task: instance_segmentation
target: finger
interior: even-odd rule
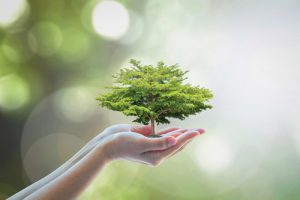
[[[143,153],[143,155],[148,156],[153,158],[154,157],[159,160],[165,158],[169,156],[181,148],[187,141],[192,139],[197,136],[201,134],[200,133],[194,130],[190,130],[185,133],[184,133],[176,138],[177,140],[177,144],[169,148],[162,151],[152,151]]]
[[[163,150],[171,147],[175,145],[177,142],[176,138],[175,138],[171,136],[167,136],[169,137],[153,138],[147,138],[143,139],[144,144],[143,147],[143,152],[154,151]]]
[[[193,139],[189,140],[176,152],[174,153],[176,153],[184,149],[192,140]]]
[[[184,133],[190,129],[183,128],[176,131],[173,131],[165,134],[162,136],[170,136],[177,137],[183,133]],[[204,129],[200,128],[196,128],[192,129],[189,130],[193,130],[199,132],[201,134],[202,134],[206,131]]]
[[[156,134],[161,135],[166,134],[170,132],[175,131],[181,129],[178,127],[169,127],[167,128],[166,128],[162,130],[161,130]]]
[[[150,125],[131,125],[131,127],[130,131],[133,132],[139,133],[145,136],[147,136],[151,134],[152,133],[152,129]]]
[[[201,134],[205,133],[205,129],[201,128],[194,128],[196,129],[192,129],[200,133]]]
[[[177,129],[179,130],[172,131],[168,133],[162,134],[162,136],[167,137],[165,136],[170,136],[177,137],[183,133],[189,130],[185,128],[181,128],[183,129]]]
[[[171,154],[167,156],[167,158],[171,157],[176,154],[183,150],[192,140],[191,138],[190,140],[186,141],[179,149],[175,151]]]
[[[162,151],[160,155],[161,159],[164,158],[169,157],[173,155],[178,151],[181,149],[183,149],[185,145],[187,145],[192,139],[201,134],[201,133],[198,132],[194,130],[191,130],[186,133],[178,137],[177,140],[178,141],[176,145],[164,151]]]

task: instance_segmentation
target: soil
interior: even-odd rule
[[[155,138],[159,138],[163,136],[160,135],[150,135],[146,137]]]

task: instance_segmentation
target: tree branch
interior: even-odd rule
[[[157,112],[157,117],[163,113],[171,110],[170,108],[166,109],[163,110],[158,113]]]

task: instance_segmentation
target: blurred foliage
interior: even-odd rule
[[[76,84],[81,85],[87,85],[94,80],[100,82],[106,79],[105,73],[111,73],[117,65],[115,64],[120,64],[126,55],[126,48],[122,45],[115,42],[106,41],[94,32],[91,23],[91,13],[93,8],[98,1],[65,0],[59,1],[53,1],[49,0],[43,1],[31,0],[24,4],[22,0],[15,0],[10,7],[16,7],[21,6],[27,11],[20,13],[20,17],[15,19],[11,24],[1,28],[0,23],[0,72],[1,82],[3,77],[13,74],[21,78],[28,87],[29,92],[33,95],[40,95],[35,98],[33,96],[31,100],[37,100],[60,88]],[[30,81],[27,73],[33,71],[37,77],[34,81]],[[42,93],[37,93],[33,92],[35,85],[39,85],[41,89]],[[112,61],[111,56],[116,50],[121,51]],[[0,11],[9,16],[9,11],[5,11],[6,7],[2,7]],[[29,101],[23,106],[30,105]],[[9,6],[9,3],[3,5]],[[7,91],[13,92],[12,89]]]
[[[0,124],[1,128],[0,151],[0,199],[19,190],[29,183],[21,163],[20,150],[22,142],[22,129],[30,113],[41,101],[57,91],[62,90],[58,95],[61,103],[56,103],[65,124],[69,121],[88,120],[92,110],[94,114],[95,110],[91,105],[82,106],[78,110],[82,113],[74,112],[74,107],[84,103],[97,104],[93,101],[99,89],[93,89],[93,93],[88,93],[84,90],[75,90],[81,88],[95,87],[110,81],[110,75],[119,66],[128,55],[128,48],[119,42],[106,40],[94,31],[91,21],[91,14],[94,7],[100,1],[68,0],[55,1],[47,0],[43,1],[33,0],[0,1]],[[144,3],[134,3],[137,10]],[[74,87],[73,91],[60,89]],[[123,4],[131,4],[128,0]],[[73,100],[71,104],[67,102],[71,99]],[[135,46],[136,42],[130,45]]]
[[[75,152],[64,150],[58,155],[48,149],[29,149],[35,144],[53,133],[67,133],[64,142],[73,147],[72,141],[86,141],[106,126],[119,122],[124,123],[132,121],[96,108],[95,98],[103,86],[111,84],[111,75],[130,58],[135,58],[151,63],[161,60],[193,67],[190,75],[196,84],[208,83],[217,96],[212,103],[215,109],[202,115],[201,122],[209,132],[178,155],[156,168],[120,161],[111,164],[105,169],[82,195],[80,199],[132,200],[137,199],[172,199],[176,200],[189,199],[251,200],[282,199],[295,200],[300,198],[299,147],[299,120],[297,107],[299,98],[299,44],[299,30],[297,25],[299,17],[299,1],[264,1],[164,0],[149,0],[145,1],[131,0],[120,0],[118,4],[129,17],[130,21],[127,32],[118,38],[110,39],[102,36],[100,27],[106,24],[109,33],[119,26],[110,26],[110,22],[116,19],[122,21],[118,15],[111,10],[115,17],[100,21],[104,24],[93,23],[94,7],[102,2],[97,0],[14,0],[0,1],[0,182],[0,199],[4,199],[9,195],[23,188],[34,180],[26,167],[31,168],[35,176],[45,175],[62,162],[61,157],[65,158]],[[189,127],[199,126],[199,118],[194,117],[184,122],[174,121],[174,124]],[[39,159],[26,154],[30,151],[50,154]],[[27,156],[31,158],[30,166],[25,166],[23,162]],[[53,149],[59,150],[53,138]],[[93,24],[99,25],[97,33]]]

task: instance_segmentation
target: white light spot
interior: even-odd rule
[[[0,27],[5,27],[10,25],[16,21],[22,14],[24,14],[27,5],[25,0],[0,0]]]
[[[39,22],[33,26],[28,35],[28,41],[29,45],[33,52],[41,56],[45,57],[50,56],[59,50],[60,47],[63,41],[63,39],[62,34],[60,29],[56,24],[49,22]]]
[[[223,138],[215,136],[211,136],[204,139],[202,143],[199,144],[195,152],[196,152],[195,156],[198,163],[201,168],[209,173],[217,173],[227,168],[231,163],[233,158],[232,151],[229,145]]]
[[[30,99],[30,91],[28,83],[26,82],[20,77],[14,74],[1,78],[0,81],[0,109],[7,110],[14,110],[19,108],[26,104]]]
[[[121,4],[117,2],[113,1],[101,1],[101,2],[97,4],[93,10],[92,17],[92,23],[94,28],[97,33],[107,39],[116,40],[123,36],[127,31],[128,30],[129,22],[129,15],[125,7]]]
[[[71,88],[63,89],[56,94],[55,100],[57,107],[59,110],[60,114],[62,114],[65,119],[76,122],[80,122],[88,119],[94,114],[95,110],[96,101],[95,98],[91,92],[87,89],[83,87],[75,87]]]

